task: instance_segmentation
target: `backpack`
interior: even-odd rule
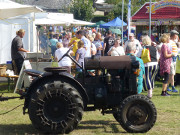
[[[146,63],[151,62],[150,52],[149,48],[144,47],[142,51],[141,58],[145,64]]]

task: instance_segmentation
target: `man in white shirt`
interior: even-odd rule
[[[55,51],[55,57],[58,62],[59,60],[58,65],[59,67],[63,67],[67,69],[68,73],[71,73],[71,66],[72,62],[70,58],[66,56],[67,57],[65,57],[60,61],[59,61],[64,54],[70,49],[68,48],[63,47],[63,44],[59,42],[57,44],[58,49]],[[71,51],[70,50],[69,55],[72,55],[73,53],[73,51]]]
[[[89,39],[88,39],[84,36],[84,32],[81,30],[80,29],[77,33],[77,37],[84,42],[84,47],[86,50],[85,58],[86,57],[91,57],[91,43]]]
[[[131,33],[129,35],[129,41],[128,39],[125,43],[124,50],[126,53],[126,48],[129,42],[133,42],[136,46],[136,50],[135,57],[142,48],[141,44],[140,44],[139,40],[135,39],[134,35],[135,34]]]

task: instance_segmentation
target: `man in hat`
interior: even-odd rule
[[[142,49],[142,47],[139,41],[140,40],[135,39],[134,35],[135,34],[131,33],[129,35],[129,41],[128,39],[125,43],[124,49],[126,53],[126,48],[129,42],[133,42],[136,46],[136,50],[135,55],[136,57],[140,49]]]
[[[172,90],[168,88],[170,87],[168,85],[167,90],[167,91],[178,92],[175,88],[174,83],[174,76],[176,73],[176,62],[177,58],[178,50],[176,43],[178,42],[179,36],[178,38],[179,33],[175,30],[171,30],[170,33],[170,40],[168,45],[170,49],[174,55],[172,58],[172,60],[170,68],[170,73],[168,83],[169,84],[171,83]]]

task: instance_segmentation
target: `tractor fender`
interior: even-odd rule
[[[85,89],[77,80],[73,78],[73,76],[66,72],[62,72],[55,74],[54,74],[50,72],[44,72],[46,73],[42,74],[42,77],[34,79],[31,84],[27,91],[27,95],[25,101],[26,99],[25,104],[25,109],[28,105],[30,98],[31,100],[31,95],[34,91],[35,93],[35,87],[40,84],[46,80],[49,80],[50,78],[57,79],[62,80],[60,79],[67,81],[65,82],[69,82],[72,86],[76,88],[80,94],[82,98],[84,103],[84,107],[86,107],[87,103],[88,103],[89,99],[88,95]]]

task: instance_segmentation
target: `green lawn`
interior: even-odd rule
[[[179,93],[175,94],[174,92],[173,95],[169,97],[162,97],[160,96],[161,90],[161,83],[156,83],[156,88],[155,86],[154,94],[152,100],[154,103],[157,109],[158,114],[157,121],[155,125],[148,133],[142,135],[180,135],[180,97]],[[85,112],[82,120],[78,128],[71,133],[71,135],[120,135],[118,134],[125,135],[131,135],[124,130],[123,130],[119,124],[115,120],[112,115],[108,114],[103,116],[100,111],[97,111],[93,112]],[[23,116],[22,111],[22,106],[12,112],[9,113],[4,115],[0,115],[0,135],[31,135],[29,134],[37,135],[38,133],[31,124],[28,114]],[[20,104],[23,104],[23,100],[15,99],[16,100],[11,100],[4,102],[0,102],[0,113],[6,112],[7,111]],[[4,96],[16,96],[16,94],[9,93],[5,93]],[[147,92],[143,92],[144,95]],[[139,135],[141,134],[136,134]]]

